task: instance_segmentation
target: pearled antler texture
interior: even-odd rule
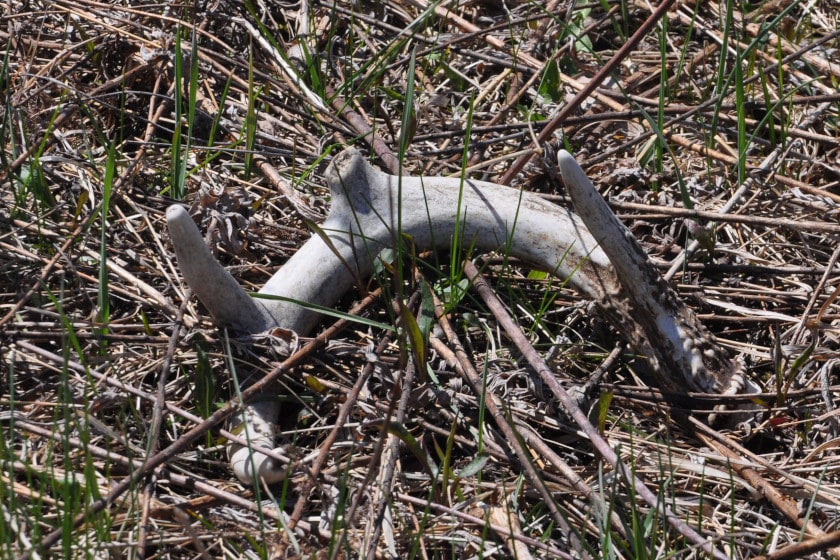
[[[646,356],[663,389],[680,392],[689,389],[697,392],[735,394],[742,390],[746,381],[739,365],[730,359],[714,337],[659,274],[631,232],[620,222],[572,156],[562,149],[558,154],[558,164],[569,194],[578,213],[606,253],[621,284],[621,294],[610,293],[608,299],[600,301],[601,307],[636,349]]]

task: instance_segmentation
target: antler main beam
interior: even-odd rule
[[[371,275],[373,261],[383,248],[394,247],[400,233],[409,236],[419,250],[452,248],[456,227],[462,238],[460,245],[486,251],[502,250],[541,269],[565,278],[588,298],[599,300],[619,287],[608,260],[579,218],[568,210],[545,201],[532,194],[486,182],[434,177],[396,177],[373,168],[356,150],[348,149],[335,157],[325,177],[331,193],[331,211],[320,228],[329,238],[329,244],[318,234],[303,245],[258,293],[329,307],[350,290],[357,278],[365,280]],[[289,301],[250,298],[210,253],[188,213],[181,206],[170,206],[166,215],[180,269],[195,294],[218,322],[241,332],[256,333],[276,325],[303,334],[312,331],[320,317],[317,312]]]
[[[258,292],[283,299],[256,299],[249,296],[211,254],[194,222],[182,206],[169,207],[167,221],[180,268],[191,289],[219,323],[246,335],[279,326],[307,336],[317,325],[320,313],[295,302],[331,307],[359,280],[370,276],[376,255],[408,235],[418,250],[452,249],[455,236],[460,235],[459,246],[501,252],[563,278],[586,297],[595,300],[632,344],[651,357],[651,364],[666,388],[682,387],[705,392],[738,392],[743,382],[739,368],[722,352],[712,336],[658,274],[628,230],[621,225],[570,154],[562,150],[558,158],[562,175],[580,216],[529,193],[487,182],[435,177],[397,177],[374,169],[356,150],[348,149],[334,159],[325,176],[333,198],[330,213],[320,228],[325,235],[314,235]],[[252,482],[254,472],[269,484],[284,477],[284,471],[265,455],[234,445],[231,459],[235,474],[244,482]],[[251,444],[270,446],[277,406],[267,401],[247,407],[240,419],[251,434]]]

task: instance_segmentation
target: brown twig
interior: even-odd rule
[[[58,114],[51,124],[51,130],[59,130],[79,109],[83,104],[100,96],[124,86],[130,79],[156,66],[162,57],[158,56],[149,61],[135,67],[97,87],[77,101],[68,103]],[[29,147],[25,150],[7,166],[0,171],[0,184],[6,181],[11,173],[15,171],[35,154],[39,150],[44,150],[55,142],[57,137],[51,134],[45,137],[43,141],[32,139],[29,143]]]
[[[344,401],[339,409],[334,425],[319,447],[317,457],[313,463],[307,470],[308,479],[304,483],[289,519],[288,525],[292,528],[297,527],[309,498],[309,493],[320,475],[324,466],[330,458],[330,450],[338,438],[353,410],[356,405],[359,395],[375,368],[373,364],[368,364],[363,369],[350,390],[347,394]],[[389,342],[389,337],[384,337],[377,348],[377,352],[382,352]]]
[[[148,453],[155,454],[160,448],[160,438],[162,425],[167,413],[166,404],[167,388],[172,360],[182,335],[182,331],[184,311],[189,302],[189,289],[174,321],[174,325],[165,354],[159,368],[158,378],[151,418],[149,422]],[[145,553],[149,545],[148,523],[149,507],[151,503],[154,491],[154,482],[148,481],[144,486],[142,493],[143,501],[140,527],[138,538],[140,557],[145,558]]]
[[[638,479],[592,425],[587,417],[565,390],[510,316],[493,291],[471,262],[464,261],[464,271],[466,276],[517,348],[562,405],[565,411],[581,429],[601,457],[616,470],[649,506],[659,511],[671,526],[686,538],[706,553],[720,559],[727,559],[726,555],[714,547],[711,542],[703,537],[676,515],[667,504],[668,500],[662,500]]]
[[[263,506],[245,498],[236,493],[230,492],[209,483],[193,474],[189,476],[176,473],[161,466],[155,472],[155,476],[187,489],[194,489],[199,492],[222,502],[231,504],[249,511],[258,512],[270,519],[281,520],[281,515],[275,508]],[[85,450],[95,457],[129,469],[135,469],[140,467],[142,462],[137,459],[132,460],[111,450],[107,450],[87,442],[83,442],[76,437],[72,437],[21,418],[15,419],[15,425],[26,432],[48,438],[60,443],[67,443],[75,449]],[[309,530],[309,523],[300,522],[299,527]],[[32,467],[22,465],[23,471]]]
[[[15,318],[18,313],[52,275],[58,262],[63,258],[71,247],[78,242],[78,237],[84,229],[84,225],[79,225],[61,246],[61,247],[46,264],[43,268],[37,281],[21,296],[17,300],[6,314],[0,321],[0,331],[10,321]]]
[[[619,214],[619,218],[626,219],[633,219],[667,217],[691,218],[722,223],[744,224],[755,226],[763,226],[801,232],[840,234],[840,225],[828,222],[812,220],[801,220],[793,218],[756,216],[745,214],[727,214],[718,212],[657,205],[651,205],[622,201],[612,200],[607,202],[612,209],[643,212],[647,214]]]
[[[776,551],[765,556],[758,556],[753,560],[790,560],[807,557],[831,549],[840,545],[840,529],[829,533],[802,541],[798,543],[786,546]],[[836,552],[832,551],[832,553],[836,556]]]
[[[738,475],[743,478],[754,487],[786,517],[809,534],[817,539],[822,539],[826,538],[826,533],[820,528],[801,510],[796,502],[785,496],[768,480],[764,477],[752,466],[745,465],[741,460],[744,456],[756,466],[762,466],[776,472],[788,475],[776,467],[772,466],[731,439],[716,431],[694,418],[688,417],[688,421],[694,428],[697,436],[723,456],[731,460],[729,463]],[[831,548],[830,553],[836,559],[840,558],[840,548]],[[837,542],[827,539],[830,545],[823,548],[836,547]]]
[[[521,468],[533,486],[542,497],[552,517],[579,553],[584,554],[585,550],[558,509],[555,501],[540,474],[536,471],[530,458],[520,444],[521,437],[508,420],[504,412],[504,405],[496,395],[486,394],[485,385],[469,359],[455,331],[444,313],[440,301],[435,298],[435,313],[449,343],[455,349],[452,350],[435,337],[430,337],[430,344],[470,385],[474,393],[479,396],[485,394],[485,406],[517,457]],[[573,477],[573,481],[580,477]]]
[[[363,117],[351,108],[349,102],[340,97],[331,88],[327,88],[327,95],[332,105],[353,128],[356,132],[366,140],[385,165],[386,168],[393,174],[399,174],[401,166],[397,157],[390,148],[373,130]]]
[[[575,96],[572,100],[565,104],[562,108],[540,132],[537,137],[537,142],[542,143],[548,141],[556,130],[563,125],[567,117],[573,113],[616,69],[619,65],[653,27],[666,13],[675,0],[663,0],[660,4],[613,56],[590,80]],[[531,154],[519,158],[513,163],[499,181],[502,184],[510,184],[517,175],[531,158]]]

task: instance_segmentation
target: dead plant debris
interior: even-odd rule
[[[218,331],[181,282],[164,226],[164,209],[179,200],[190,207],[224,262],[247,289],[258,287],[305,241],[330,207],[320,174],[340,146],[355,145],[385,169],[401,165],[404,173],[457,174],[498,181],[521,161],[511,183],[567,205],[551,156],[561,147],[571,150],[681,295],[746,367],[763,392],[729,402],[732,419],[710,428],[703,420],[721,399],[660,393],[646,374],[644,358],[628,354],[619,335],[587,313],[587,303],[554,280],[493,255],[471,255],[562,384],[577,389],[593,421],[617,453],[678,516],[728,558],[839,556],[840,498],[838,395],[840,124],[838,12],[831,2],[674,3],[625,56],[621,48],[656,8],[641,2],[371,2],[198,0],[194,2],[9,0],[2,13],[0,215],[1,538],[4,557],[126,558],[437,558],[694,557],[703,555],[595,453],[499,327],[448,256],[419,255],[403,265],[404,287],[380,278],[381,296],[365,300],[360,314],[393,325],[397,293],[420,315],[423,283],[440,295],[455,339],[432,327],[424,364],[413,363],[405,335],[348,323],[282,374],[275,393],[288,411],[278,429],[289,478],[275,488],[245,488],[233,478],[224,455],[224,424],[192,432],[253,376],[265,375],[284,359],[270,338],[238,342]],[[613,72],[583,99],[575,96],[608,64]],[[143,461],[174,448],[154,470]],[[556,120],[563,107],[579,100],[578,108]],[[346,311],[363,295],[347,294]]]

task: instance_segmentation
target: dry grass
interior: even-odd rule
[[[163,212],[179,189],[237,279],[256,288],[310,236],[305,219],[323,217],[329,206],[320,174],[341,145],[354,144],[387,168],[401,137],[409,60],[415,52],[416,127],[403,162],[410,173],[449,174],[462,170],[466,126],[471,125],[467,166],[471,177],[508,182],[566,203],[546,152],[567,145],[684,297],[763,388],[754,415],[720,433],[688,417],[719,402],[713,398],[660,395],[646,387],[644,362],[615,347],[622,337],[591,316],[578,296],[491,255],[482,260],[496,290],[566,386],[586,383],[596,370],[602,377],[588,385],[593,422],[638,475],[683,519],[733,559],[774,553],[840,555],[825,534],[840,530],[837,395],[838,202],[840,198],[837,9],[830,2],[741,4],[685,3],[669,10],[666,38],[657,27],[617,66],[614,76],[561,122],[546,125],[651,14],[646,4],[604,2],[568,8],[558,2],[461,2],[449,18],[433,16],[421,1],[310,3],[305,21],[294,3],[214,1],[189,3],[9,0],[4,8],[0,40],[9,47],[2,68],[0,138],[0,377],[2,384],[0,555],[116,558],[327,557],[685,557],[702,555],[599,458],[541,386],[480,300],[469,293],[449,317],[485,389],[471,387],[445,336],[430,342],[429,373],[414,371],[402,338],[351,323],[284,374],[276,392],[287,402],[281,437],[290,462],[288,483],[269,489],[243,487],[231,476],[217,426],[149,472],[142,461],[175,444],[233,391],[230,371],[268,373],[280,359],[271,349],[230,344],[214,327],[180,279],[163,223]],[[259,20],[305,78],[297,84],[247,28]],[[458,275],[445,257],[406,271],[433,286]],[[392,288],[384,281],[383,297],[369,301],[360,314],[393,324]],[[495,394],[520,440],[507,439],[481,403]],[[714,242],[692,248],[691,219],[714,234]],[[410,307],[420,301],[418,281],[403,288]],[[532,459],[537,478],[516,459],[516,448]],[[506,177],[524,154],[534,154],[521,173]],[[182,100],[180,144],[174,105]],[[804,539],[817,550],[789,548]],[[719,41],[729,44],[722,65]]]

